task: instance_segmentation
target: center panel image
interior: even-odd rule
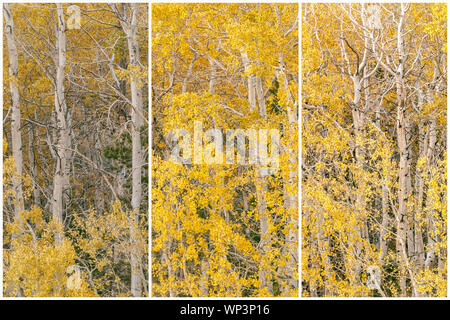
[[[152,229],[152,257],[151,270],[152,297],[298,297],[298,122],[298,6],[294,4],[153,4],[152,9]]]

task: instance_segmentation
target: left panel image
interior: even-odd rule
[[[148,296],[148,16],[148,4],[34,4],[3,4],[3,278],[3,296],[8,297],[74,297],[78,296],[107,297]]]

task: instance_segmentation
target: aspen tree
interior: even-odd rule
[[[23,165],[21,128],[21,122],[20,99],[18,85],[18,54],[15,36],[15,30],[13,18],[9,5],[4,3],[3,7],[4,11],[5,23],[4,29],[7,40],[9,60],[9,80],[11,96],[11,129],[13,156],[15,163],[16,174],[13,179],[15,197],[14,208],[16,217],[24,208],[24,204],[21,178]]]
[[[56,76],[54,85],[55,89],[55,98],[54,102],[56,117],[56,159],[54,180],[53,187],[52,211],[53,217],[58,223],[62,224],[64,216],[64,193],[67,189],[69,184],[69,164],[71,152],[70,151],[70,129],[67,122],[68,110],[66,102],[65,91],[66,45],[66,28],[63,8],[61,4],[57,4],[56,45],[56,54],[55,58],[56,64]],[[61,242],[62,238],[61,231],[56,232],[57,242]]]
[[[132,197],[131,201],[132,211],[132,215],[130,218],[130,230],[131,236],[130,240],[133,248],[136,246],[134,236],[136,232],[135,225],[139,220],[139,212],[141,207],[142,191],[142,171],[143,161],[141,145],[141,137],[140,132],[143,125],[142,110],[142,93],[138,83],[137,74],[135,74],[140,66],[140,62],[139,45],[137,41],[137,34],[138,4],[129,4],[129,10],[130,12],[128,16],[126,5],[121,5],[122,13],[116,8],[116,12],[123,30],[127,37],[129,60],[129,68],[131,71],[130,81],[131,97],[131,123],[132,155]],[[131,254],[131,291],[133,296],[141,296],[141,283],[138,260],[140,254],[134,249]]]

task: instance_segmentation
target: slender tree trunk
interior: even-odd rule
[[[4,31],[6,36],[8,48],[9,70],[9,77],[11,100],[11,130],[12,154],[15,164],[15,173],[12,180],[13,185],[13,189],[15,193],[14,204],[14,219],[18,218],[19,213],[24,210],[24,205],[22,185],[23,156],[22,153],[22,141],[20,129],[21,125],[20,99],[18,87],[18,54],[15,37],[15,33],[13,17],[10,9],[9,4],[3,4],[5,22]],[[5,294],[10,295],[15,283],[9,282],[5,289]],[[18,297],[24,296],[21,286],[15,290]]]
[[[15,217],[24,209],[24,205],[22,185],[23,157],[22,154],[22,141],[20,129],[21,125],[20,99],[19,94],[19,90],[17,86],[18,80],[18,52],[15,39],[13,17],[10,9],[9,4],[4,4],[5,29],[5,33],[7,40],[9,60],[9,67],[11,102],[11,125],[12,153],[15,163],[15,171],[16,175],[13,176],[13,188],[15,193],[14,208]]]
[[[403,79],[399,78],[397,81],[397,141],[400,155],[399,172],[399,182],[398,201],[399,205],[396,219],[397,221],[396,247],[399,265],[403,265],[405,258],[402,253],[406,251],[406,226],[405,228],[407,209],[407,202],[408,196],[407,189],[408,169],[407,165],[408,161],[407,157],[406,134],[405,104],[406,92],[403,83]],[[406,289],[406,284],[403,276],[401,282],[402,294],[405,295]]]
[[[416,180],[417,198],[416,215],[414,220],[415,238],[415,260],[416,268],[420,270],[423,269],[425,261],[424,247],[422,231],[422,228],[419,222],[420,216],[423,210],[424,190],[424,183],[422,175],[424,170],[417,165]],[[426,156],[426,144],[427,136],[425,133],[423,120],[419,124],[419,154],[418,159],[424,159]]]
[[[255,91],[254,78],[255,77],[251,74],[247,76],[247,82],[248,96],[249,106],[250,112],[253,112],[256,108]],[[243,52],[241,54],[245,70],[247,72],[250,66],[250,62],[247,53]]]
[[[403,29],[406,10],[405,4],[402,3],[397,32],[397,46],[399,62],[395,78],[397,93],[397,141],[400,158],[399,165],[399,170],[398,211],[396,217],[397,222],[396,247],[398,259],[398,263],[400,267],[400,284],[403,296],[406,296],[406,272],[409,272],[411,283],[413,296],[416,296],[416,286],[415,281],[408,258],[406,245],[407,237],[407,230],[408,212],[407,203],[410,186],[409,163],[409,152],[407,144],[407,132],[408,122],[406,114],[407,104],[407,98],[406,85],[404,81],[404,65],[406,57],[404,49],[404,36]]]
[[[435,235],[434,218],[434,213],[432,209],[429,209],[429,212],[427,212],[427,228],[428,226],[427,235],[427,250],[425,263],[425,267],[430,267],[436,258],[435,249],[436,251],[435,244],[437,240]],[[427,163],[427,167],[428,175],[431,165],[431,160],[434,153],[435,145],[437,140],[436,133],[436,120],[434,119],[430,121],[428,128],[428,133],[429,137],[426,154]],[[431,200],[428,196],[426,208],[432,208]]]
[[[132,106],[131,113],[132,163],[132,198],[131,202],[132,210],[132,215],[130,223],[131,241],[132,245],[130,262],[131,264],[131,292],[134,297],[141,296],[141,280],[139,272],[139,266],[140,254],[137,245],[137,225],[139,221],[139,212],[141,204],[142,194],[142,187],[141,176],[143,161],[140,130],[143,125],[143,118],[142,95],[141,88],[139,88],[137,76],[133,74],[130,81]],[[140,66],[139,47],[137,36],[137,17],[139,4],[130,4],[130,14],[129,21],[120,20],[123,29],[127,37],[130,65],[137,68]]]
[[[209,92],[210,94],[214,94],[215,92],[216,79],[217,67],[213,59],[210,59],[210,63],[211,71],[209,85]]]
[[[259,111],[261,117],[266,118],[267,115],[265,99],[263,88],[262,81],[261,77],[255,77],[255,86],[256,96],[258,101]]]
[[[209,296],[209,292],[208,283],[209,277],[208,272],[209,268],[209,264],[207,259],[203,259],[201,262],[201,281],[200,285],[201,291],[201,296],[203,297],[207,297]]]
[[[268,289],[269,294],[273,294],[273,290],[271,278],[269,274],[270,270],[270,261],[266,261],[267,255],[270,248],[271,238],[269,231],[270,222],[267,210],[266,195],[268,187],[268,178],[263,169],[263,166],[259,161],[256,185],[257,201],[258,205],[257,205],[260,221],[260,245],[262,258],[260,263],[259,272],[259,276],[261,284],[259,289]],[[249,91],[248,96],[250,105],[252,110],[256,109],[255,88],[255,84],[258,84],[256,90],[259,106],[259,114],[261,118],[266,118],[266,109],[265,100],[263,96],[262,84],[261,79],[253,75],[249,75]],[[258,151],[259,151],[258,155],[261,156],[261,148],[268,148],[265,144],[268,140],[263,140],[259,137]]]
[[[57,49],[56,64],[55,100],[56,126],[57,133],[56,134],[56,161],[53,188],[52,210],[53,218],[59,223],[63,224],[63,212],[64,208],[63,197],[64,190],[68,184],[69,173],[68,160],[70,141],[69,129],[66,118],[67,108],[65,97],[65,89],[64,85],[65,79],[66,55],[66,35],[64,15],[63,9],[61,4],[57,4],[57,24],[56,45]],[[57,231],[56,238],[56,242],[60,243],[62,239],[62,234]]]
[[[258,171],[256,175],[257,176],[255,184],[257,197],[257,207],[260,221],[260,246],[261,258],[259,270],[260,289],[265,289],[266,287],[270,294],[272,293],[272,288],[268,273],[267,261],[265,261],[266,255],[270,241],[270,236],[268,232],[269,226],[269,218],[266,211],[266,202],[264,196],[267,189],[267,181],[263,174],[261,176],[261,168],[258,164],[257,169]],[[254,112],[256,108],[255,89],[255,77],[251,74],[247,76],[247,83],[249,107],[250,112]],[[248,56],[246,52],[240,52],[245,70],[248,71],[250,64]],[[265,103],[264,105],[260,105],[259,110],[260,116],[265,116]],[[259,143],[257,147],[261,147]]]
[[[267,210],[267,204],[265,199],[265,195],[267,191],[267,178],[260,172],[263,170],[259,170],[256,183],[257,203],[258,203],[257,207],[259,215],[260,233],[260,243],[261,259],[259,269],[260,289],[265,289],[266,287],[270,294],[272,294],[272,286],[270,277],[268,273],[271,268],[267,264],[271,261],[266,261],[268,251],[269,251],[270,242],[271,242],[269,230],[269,218]]]
[[[165,248],[163,251],[162,258],[161,258],[163,262],[165,261],[167,265],[168,276],[169,282],[169,297],[175,297],[176,295],[172,281],[175,277],[170,259],[171,248],[172,240],[170,236],[168,240],[165,244]]]
[[[353,99],[352,112],[355,141],[355,151],[354,151],[357,170],[361,172],[364,168],[364,155],[361,146],[363,142],[363,134],[364,114],[361,110],[362,79],[362,77],[358,72],[352,76],[353,84]],[[357,225],[354,233],[360,235],[361,239],[355,238],[353,244],[356,251],[356,258],[354,267],[352,267],[351,278],[351,282],[355,285],[360,282],[359,277],[361,269],[361,263],[358,258],[362,251],[362,246],[361,241],[364,237],[364,228]],[[361,217],[364,212],[364,191],[359,183],[356,182],[357,186],[356,193],[356,203],[355,208],[358,216]]]
[[[186,77],[184,78],[181,92],[184,93],[187,91],[187,85],[190,78],[191,77],[194,65],[195,62],[197,58],[197,55],[195,54],[190,64],[189,65]]]
[[[297,150],[289,147],[288,151],[290,171],[289,169],[289,178],[284,180],[284,185],[283,190],[285,202],[284,203],[289,216],[288,222],[289,224],[289,231],[286,236],[286,242],[288,259],[287,266],[288,277],[290,285],[295,288],[299,285],[297,280],[298,268],[298,263],[299,259],[298,254],[298,204],[297,197],[298,195],[289,191],[289,186],[294,186],[297,178]],[[289,125],[288,130],[289,134],[296,134],[297,112],[296,103],[291,95],[288,94],[289,97],[286,109]],[[280,56],[279,61],[279,71],[277,77],[280,84],[287,93],[289,92],[288,81],[284,72],[282,72],[282,59]],[[288,295],[288,287],[283,290],[284,295]],[[262,88],[256,90],[262,94]],[[262,82],[259,79],[258,85]],[[295,190],[297,188],[291,188]]]
[[[40,192],[38,186],[38,180],[34,147],[35,141],[35,139],[33,129],[29,129],[28,146],[28,153],[30,164],[30,169],[33,182],[34,186],[33,187],[33,202],[36,207],[40,207]]]

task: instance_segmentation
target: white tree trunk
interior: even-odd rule
[[[408,272],[410,277],[412,290],[412,295],[416,297],[416,285],[413,273],[409,262],[406,245],[407,237],[406,223],[408,220],[408,211],[407,204],[410,186],[411,186],[409,170],[409,155],[407,143],[407,133],[408,121],[406,116],[407,100],[407,96],[406,85],[404,81],[404,65],[406,57],[404,46],[404,25],[406,10],[406,6],[402,2],[397,32],[397,45],[399,64],[397,68],[395,78],[397,93],[397,138],[398,150],[400,155],[399,172],[398,210],[396,218],[397,222],[396,245],[398,260],[400,266],[400,284],[402,291],[402,296],[406,295],[406,277],[405,273]]]
[[[256,169],[259,171],[257,174],[256,188],[259,218],[260,218],[260,249],[262,258],[259,269],[260,288],[262,289],[266,288],[270,294],[273,294],[272,282],[269,274],[270,270],[270,265],[264,260],[270,248],[271,236],[269,232],[269,218],[267,210],[267,205],[265,197],[268,187],[268,183],[266,174],[263,174],[263,167],[264,165],[258,162],[259,164]],[[266,109],[265,100],[263,94],[261,79],[252,75],[248,75],[248,82],[249,87],[248,96],[251,111],[255,110],[256,106],[255,91],[255,84],[258,83],[258,89],[256,90],[259,106],[259,114],[261,118],[266,118]],[[247,70],[249,62],[246,54],[244,54],[244,65],[248,65],[245,67]],[[257,148],[266,148],[266,146],[261,144],[261,140]]]
[[[299,257],[298,256],[298,218],[293,212],[297,212],[298,205],[297,194],[293,194],[287,191],[289,185],[293,185],[297,177],[296,165],[297,161],[297,150],[290,148],[288,150],[290,167],[289,178],[283,182],[284,184],[284,191],[285,207],[289,215],[289,223],[295,226],[295,228],[291,228],[286,236],[287,253],[289,257],[286,269],[288,273],[287,276],[291,285],[295,288],[299,286],[297,278]],[[296,103],[293,98],[289,93],[289,102],[286,108],[289,126],[289,132],[293,132],[294,127],[297,120],[297,112]],[[277,75],[278,81],[281,87],[288,92],[288,81],[285,74],[282,70],[282,59],[280,56],[279,61],[279,71]],[[283,293],[286,297],[288,294],[288,288],[284,288]],[[256,91],[262,93],[262,87]],[[260,79],[257,84],[260,85],[261,81]]]
[[[435,244],[437,240],[435,237],[434,216],[434,212],[431,208],[427,213],[428,232],[427,233],[427,250],[425,263],[425,267],[430,267],[435,260],[436,256],[435,251]],[[429,125],[428,132],[429,138],[426,153],[427,165],[427,169],[429,172],[431,165],[431,160],[434,152],[435,146],[437,140],[436,131],[436,120],[431,120]],[[433,207],[429,198],[427,196],[427,203],[426,207],[429,208]]]
[[[140,266],[139,262],[140,256],[139,249],[136,242],[137,232],[136,228],[137,226],[142,197],[142,184],[141,179],[143,162],[141,142],[140,130],[143,125],[143,119],[142,95],[141,88],[139,88],[137,75],[133,75],[130,80],[132,108],[131,111],[131,117],[132,123],[131,127],[132,149],[132,197],[131,201],[132,211],[132,215],[130,224],[131,240],[131,257],[130,261],[131,267],[131,294],[136,297],[141,296],[141,289]],[[137,36],[137,17],[139,4],[130,4],[130,16],[125,21],[123,16],[120,20],[121,26],[127,37],[129,56],[129,64],[134,67],[140,66],[139,47]]]
[[[11,125],[12,147],[12,153],[15,163],[15,173],[18,174],[13,176],[13,188],[15,193],[14,208],[15,215],[16,217],[24,208],[22,185],[21,179],[23,168],[22,141],[20,129],[21,123],[21,118],[19,92],[17,85],[18,79],[18,53],[14,33],[14,24],[12,15],[9,4],[4,4],[5,29],[5,34],[7,39],[9,60],[9,67],[11,102]]]
[[[66,54],[66,32],[65,27],[64,12],[61,4],[57,4],[57,24],[56,43],[57,53],[56,60],[55,102],[56,124],[56,159],[55,172],[53,186],[52,211],[53,218],[60,223],[63,224],[63,212],[64,208],[63,197],[64,192],[69,183],[69,168],[68,157],[70,157],[70,129],[66,120],[67,112],[67,107],[65,97],[65,88],[64,84],[65,80]],[[60,243],[63,234],[57,233],[56,238],[57,243]]]
[[[255,110],[256,108],[255,91],[254,78],[255,77],[251,74],[247,76],[248,97],[249,104],[249,108],[251,112]],[[244,67],[246,72],[247,72],[250,66],[250,62],[248,56],[246,52],[241,52],[241,55],[243,62]]]

